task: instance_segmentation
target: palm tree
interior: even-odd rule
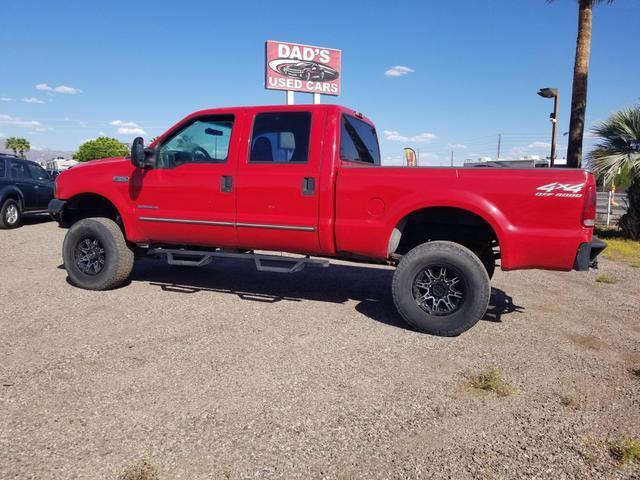
[[[587,156],[595,173],[606,185],[611,184],[618,175],[622,173],[632,179],[631,184],[627,191],[628,201],[628,212],[620,218],[619,225],[625,235],[635,240],[640,240],[640,105],[614,113],[605,121],[595,126],[592,131],[601,140]]]
[[[18,139],[15,137],[9,137],[5,139],[5,148],[8,150],[12,150],[14,155],[17,155],[18,149]]]
[[[573,80],[571,110],[567,156],[567,167],[577,168],[581,165],[587,94],[592,26],[592,18],[593,6],[600,3],[612,4],[614,0],[578,0],[579,5],[578,26],[578,31]],[[557,0],[547,0],[548,4]]]
[[[26,158],[26,154],[30,149],[31,148],[30,143],[27,139],[22,138],[18,138],[17,141],[17,149],[20,157],[25,158]]]

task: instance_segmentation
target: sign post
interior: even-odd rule
[[[313,94],[313,104],[320,104],[320,94],[336,96],[340,94],[341,50],[313,46],[268,40],[266,44],[265,89],[282,90],[286,91],[286,98],[287,104],[294,104],[294,92],[303,92]]]

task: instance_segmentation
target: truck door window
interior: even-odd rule
[[[5,165],[5,161],[4,159],[0,159],[0,177],[4,177],[5,175],[5,170],[6,166]]]
[[[218,118],[199,119],[188,125],[174,135],[160,147],[158,154],[158,168],[173,168],[188,163],[226,163],[233,124],[233,116],[226,116]]]
[[[376,132],[374,127],[367,123],[349,115],[343,115],[341,123],[340,150],[340,156],[341,160],[367,163],[376,165],[380,165],[380,159],[379,146]]]
[[[274,112],[257,114],[254,120],[249,161],[259,163],[306,163],[308,159],[309,142],[311,123],[311,112]]]

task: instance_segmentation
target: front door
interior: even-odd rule
[[[258,111],[246,120],[253,122],[251,137],[242,154],[238,170],[237,225],[239,246],[252,249],[278,250],[305,253],[319,252],[318,219],[319,197],[320,149],[310,147],[321,144],[322,122],[310,112],[302,109],[283,112]]]
[[[53,197],[53,184],[49,174],[42,167],[35,163],[29,162],[27,164],[31,174],[36,183],[35,187],[36,193],[36,209],[47,209],[48,204]]]
[[[235,227],[235,174],[237,155],[238,119],[231,115],[214,115],[195,119],[180,129],[158,146],[156,167],[149,170],[136,169],[130,180],[129,194],[141,229],[151,243],[156,242],[217,247],[235,247],[237,243]]]
[[[19,188],[23,195],[24,204],[23,207],[24,210],[34,210],[38,209],[38,189],[36,188],[38,184],[31,174],[28,167],[27,162],[18,160],[11,160],[10,165],[10,175],[13,183]]]

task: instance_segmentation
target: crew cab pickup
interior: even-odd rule
[[[120,286],[129,276],[135,259],[146,252],[166,257],[171,264],[200,266],[222,256],[254,259],[259,270],[294,272],[309,264],[328,265],[327,257],[396,266],[391,289],[398,313],[417,330],[440,335],[457,335],[471,327],[485,314],[490,296],[490,281],[498,259],[502,270],[528,269],[587,270],[606,245],[593,236],[596,192],[593,174],[581,169],[489,169],[382,167],[374,123],[355,111],[336,105],[299,105],[205,109],[184,118],[145,149],[141,138],[134,139],[130,159],[118,158],[90,161],[58,176],[56,197],[49,205],[49,212],[67,231],[63,246],[63,261],[71,282],[81,288],[103,290]],[[262,251],[288,252],[304,256],[273,256]]]

